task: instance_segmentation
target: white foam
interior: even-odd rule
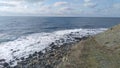
[[[12,64],[15,65],[17,64],[17,60],[14,59],[16,58],[21,59],[19,58],[24,57],[26,58],[30,55],[28,54],[32,54],[36,51],[38,52],[46,48],[47,46],[48,48],[51,43],[56,41],[57,40],[62,39],[60,38],[64,39],[64,42],[67,42],[67,40],[68,36],[67,35],[71,34],[73,35],[69,36],[69,39],[71,39],[72,42],[72,38],[73,40],[75,36],[76,37],[82,38],[84,36],[90,35],[94,35],[101,32],[105,31],[107,29],[102,28],[100,29],[77,29],[65,30],[57,31],[50,33],[39,33],[33,34],[26,36],[22,36],[19,38],[13,41],[5,42],[0,44],[0,59],[5,59],[7,63],[8,62],[9,62],[13,60],[16,61]],[[61,45],[64,43],[60,43],[60,42],[57,44]],[[69,42],[71,41],[68,41],[68,43]]]

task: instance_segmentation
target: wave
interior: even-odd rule
[[[48,47],[49,47],[50,44],[54,43],[56,45],[63,45],[65,43],[69,43],[77,41],[77,39],[75,38],[80,38],[91,35],[94,35],[98,33],[102,32],[106,30],[106,28],[101,28],[97,29],[79,29],[63,30],[57,31],[49,33],[43,33],[45,32],[40,33],[36,33],[25,36],[22,36],[15,40],[7,42],[4,42],[0,44],[0,60],[3,59],[6,61],[3,61],[8,63],[12,61],[14,62],[10,65],[13,66],[15,66],[20,59],[22,57],[26,58],[29,57],[30,54],[34,54],[34,52],[38,52],[43,50]],[[57,41],[58,40],[60,41]],[[17,59],[19,60],[16,60]]]

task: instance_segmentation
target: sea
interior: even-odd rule
[[[17,62],[22,60],[19,59],[22,57],[27,58],[29,55],[35,53],[33,52],[38,52],[43,50],[53,43],[57,45],[56,46],[62,45],[66,43],[72,43],[78,40],[75,38],[80,38],[89,36],[90,35],[94,35],[102,32],[106,30],[111,27],[120,23],[120,18],[110,17],[44,17],[26,16],[1,16],[0,19],[0,61],[1,59],[0,63],[4,62],[8,62],[8,63],[12,61],[11,67],[17,65]],[[5,61],[2,61],[3,60]]]

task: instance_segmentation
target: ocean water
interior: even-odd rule
[[[54,43],[57,45],[63,45],[64,43],[68,43],[75,42],[76,40],[76,38],[81,38],[85,36],[91,35],[95,35],[96,34],[104,31],[111,27],[120,23],[120,18],[107,18],[91,17],[93,18],[87,17],[0,17],[0,59],[5,59],[4,63],[5,62],[9,62],[8,63],[12,61],[14,63],[10,65],[12,66],[16,65],[18,61],[21,61],[20,58],[23,57],[27,58],[30,55],[28,54],[32,54],[37,51],[37,52],[41,51],[47,47],[49,47],[50,44]],[[18,59],[20,60],[15,60]]]

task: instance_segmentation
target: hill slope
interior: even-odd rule
[[[93,37],[89,37],[88,39],[84,40],[72,47],[70,51],[67,54],[67,55],[62,58],[62,62],[58,65],[57,64],[56,68],[120,68],[120,25],[118,25],[110,29],[105,32],[99,34]]]

